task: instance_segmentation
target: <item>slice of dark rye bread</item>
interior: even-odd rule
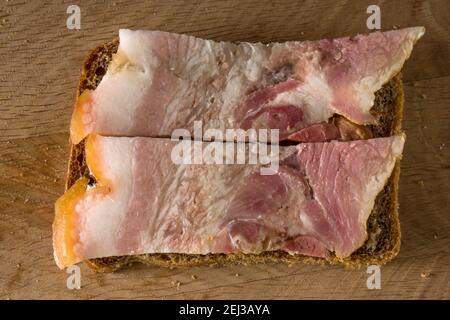
[[[367,221],[368,238],[362,247],[358,249],[349,257],[343,260],[338,259],[332,253],[328,259],[297,255],[293,255],[280,251],[272,251],[259,254],[218,254],[194,255],[174,253],[168,254],[145,254],[130,256],[122,256],[92,259],[86,262],[89,267],[98,272],[111,272],[136,262],[157,266],[170,267],[221,264],[251,264],[256,263],[279,262],[290,264],[297,262],[317,264],[342,264],[349,267],[359,267],[374,264],[380,265],[386,263],[398,254],[400,247],[400,227],[398,213],[398,184],[400,172],[400,160],[398,160],[392,174],[384,188],[377,196],[374,207]],[[374,106],[371,110],[380,115],[378,124],[368,126],[374,137],[386,137],[401,132],[401,126],[403,103],[403,94],[401,74],[397,74],[377,92]],[[77,91],[77,97],[86,89],[92,90],[96,88],[106,71],[113,54],[118,50],[119,40],[115,39],[98,47],[90,53],[83,67]],[[86,165],[83,140],[77,145],[71,144],[70,158],[66,186],[66,190],[72,186],[79,177],[90,175]]]

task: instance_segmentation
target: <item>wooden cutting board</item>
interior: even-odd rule
[[[399,257],[381,269],[381,289],[368,290],[366,269],[350,270],[335,266],[284,265],[276,264],[244,266],[182,268],[170,270],[152,267],[137,266],[112,274],[96,274],[81,265],[81,290],[69,290],[66,286],[67,274],[56,267],[52,256],[51,229],[54,202],[63,193],[68,151],[68,128],[80,67],[90,49],[117,36],[118,28],[155,29],[188,34],[218,40],[247,41],[277,41],[315,39],[369,32],[366,26],[368,5],[378,1],[273,1],[174,1],[146,2],[118,1],[76,1],[81,10],[81,30],[70,30],[66,28],[67,8],[73,1],[59,1],[44,6],[39,2],[2,1],[0,5],[0,178],[0,299],[31,298],[192,298],[197,299],[220,298],[287,299],[322,298],[326,299],[435,298],[450,298],[450,125],[450,7],[448,1],[379,1],[382,29],[421,25],[427,28],[426,36],[417,44],[403,71],[406,98],[404,124],[407,135],[400,187],[400,208],[403,244]]]

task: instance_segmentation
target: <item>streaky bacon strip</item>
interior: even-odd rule
[[[369,111],[374,102],[374,93],[399,71],[411,52],[414,44],[424,33],[423,26],[398,30],[327,40],[264,44],[216,42],[184,35],[155,31],[142,31],[120,30],[120,43],[118,51],[96,90],[84,92],[77,101],[71,123],[71,138],[73,143],[77,143],[90,133],[118,136],[170,136],[175,129],[184,128],[192,133],[194,120],[203,121],[203,129],[276,128],[280,130],[280,139],[285,139],[291,134],[312,125],[324,122],[337,113],[358,124],[375,123]]]
[[[196,254],[241,252],[248,253],[259,253],[264,251],[281,250],[294,254],[325,257],[332,251],[342,260],[360,247],[367,238],[366,223],[377,195],[383,188],[402,152],[404,141],[403,134],[391,137],[346,142],[306,143],[296,146],[280,147],[280,167],[269,175],[261,175],[261,165],[239,164],[221,165],[191,164],[176,164],[171,159],[179,143],[165,139],[105,137],[91,134],[86,143],[87,164],[96,181],[95,186],[89,186],[86,178],[81,179],[57,201],[55,221],[53,226],[55,259],[60,268],[91,258],[148,253],[175,253]],[[202,142],[204,152],[224,146],[217,142]],[[247,149],[253,144],[244,144]]]

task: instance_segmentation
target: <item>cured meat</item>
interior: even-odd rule
[[[294,254],[324,257],[333,252],[340,258],[345,258],[363,244],[366,238],[366,222],[377,196],[390,176],[397,159],[402,153],[404,136],[345,142],[308,143],[287,147],[279,147],[279,162],[277,167],[266,165],[271,174],[261,175],[261,164],[252,165],[248,162],[241,164],[187,164],[196,146],[200,146],[204,157],[215,148],[226,147],[219,142],[177,142],[166,139],[111,137],[89,135],[86,144],[86,158],[88,167],[95,180],[94,185],[86,178],[80,179],[57,201],[53,239],[55,256],[58,266],[62,268],[86,259],[113,256],[146,253],[175,253],[196,254],[241,252],[248,253],[259,253],[263,251],[281,250]],[[256,144],[244,144],[248,155]],[[190,151],[179,154],[181,143]]]
[[[309,126],[325,122],[336,113],[358,124],[367,124],[376,121],[369,111],[374,103],[374,93],[386,82],[399,71],[411,52],[413,45],[424,33],[424,27],[413,27],[399,30],[328,40],[263,44],[214,42],[189,36],[163,32],[120,30],[120,45],[103,79],[95,90],[83,92],[76,104],[71,123],[71,141],[77,143],[90,133],[119,136],[140,136],[163,137],[170,136],[175,129],[186,128],[192,135],[194,120],[202,121],[203,129],[259,129],[264,128],[279,129],[279,139],[285,139],[291,134]]]

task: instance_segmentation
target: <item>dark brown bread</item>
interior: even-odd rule
[[[100,272],[111,272],[136,262],[165,267],[192,266],[206,264],[245,264],[275,262],[292,263],[299,262],[321,264],[341,264],[351,267],[359,267],[374,264],[380,265],[386,263],[398,254],[400,247],[400,229],[397,198],[400,169],[400,161],[397,161],[393,172],[386,185],[377,197],[372,211],[367,222],[368,238],[364,245],[343,261],[332,255],[327,259],[288,254],[280,251],[268,252],[260,254],[215,254],[201,255],[175,254],[147,254],[128,256],[102,258],[89,260],[87,264],[94,270]],[[376,94],[376,101],[371,111],[379,115],[379,124],[368,126],[374,137],[386,137],[401,132],[401,124],[403,109],[403,93],[401,76],[399,73],[380,89]],[[103,76],[106,72],[113,53],[117,51],[119,41],[117,39],[96,48],[88,57],[83,67],[77,91],[78,96],[86,89],[95,89]],[[66,185],[66,189],[70,188],[78,178],[89,174],[86,166],[84,150],[84,141],[76,145],[71,144],[70,157]]]

